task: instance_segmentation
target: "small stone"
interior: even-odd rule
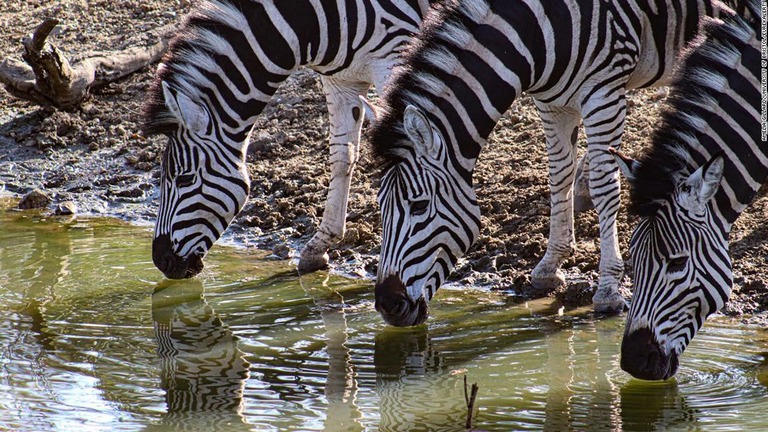
[[[473,267],[476,271],[483,272],[492,272],[496,271],[496,264],[495,257],[483,256],[474,263],[473,262]]]
[[[272,250],[273,255],[281,259],[285,260],[290,258],[290,254],[291,252],[290,247],[285,244],[279,244],[275,246],[274,246]]]
[[[360,234],[357,228],[351,227],[353,228],[347,228],[341,243],[343,245],[356,246],[360,241]]]
[[[98,113],[99,112],[97,108],[91,103],[86,103],[81,107],[81,111],[86,114],[89,115],[94,115]]]
[[[666,86],[661,86],[663,87],[659,87],[655,93],[649,97],[650,100],[655,101],[663,100],[664,99],[668,96],[669,92],[669,88]]]
[[[71,201],[65,201],[58,204],[54,210],[54,214],[63,216],[68,215],[74,215],[77,211],[77,207],[75,203]]]
[[[568,306],[575,307],[589,305],[596,289],[596,285],[594,285],[587,280],[575,280],[568,283],[564,292],[557,293],[558,299],[564,304]]]
[[[513,255],[501,255],[496,258],[495,266],[500,270],[507,269],[512,269],[515,267],[515,263],[519,260]]]
[[[18,209],[38,209],[47,207],[51,200],[44,192],[38,189],[34,189],[34,190],[25,195],[21,200],[18,205]]]

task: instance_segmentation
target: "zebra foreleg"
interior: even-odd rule
[[[551,197],[550,226],[547,248],[544,256],[534,269],[531,276],[531,284],[538,289],[551,291],[565,284],[565,277],[560,268],[563,262],[572,252],[574,243],[573,202],[573,186],[575,175],[575,147],[580,116],[576,110],[549,107],[537,104],[544,128],[547,144],[550,189]]]
[[[330,121],[330,154],[331,178],[325,207],[321,223],[315,234],[300,252],[299,271],[313,271],[327,266],[329,261],[328,248],[341,239],[344,234],[351,177],[359,156],[360,133],[364,115],[364,108],[359,96],[366,93],[371,84],[364,82],[347,82],[325,76],[321,78],[326,96]]]
[[[594,103],[586,103],[585,110],[589,115],[585,116],[584,121],[588,144],[589,169],[589,189],[598,214],[600,237],[600,255],[598,287],[593,297],[594,310],[599,313],[620,313],[628,307],[618,289],[623,275],[624,265],[619,248],[616,218],[620,204],[620,186],[617,164],[607,149],[611,148],[618,149],[623,132],[626,109],[623,91],[618,95],[614,94],[596,98]]]

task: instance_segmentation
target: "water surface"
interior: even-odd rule
[[[216,246],[209,256],[203,276],[187,281],[165,281],[150,261],[150,229],[107,219],[59,219],[28,212],[0,211],[0,367],[0,431],[154,431],[177,430],[226,431],[254,430],[345,431],[462,431],[466,417],[462,378],[479,384],[475,428],[487,430],[754,430],[768,428],[767,331],[722,318],[708,322],[684,354],[677,378],[660,384],[634,380],[619,369],[619,346],[623,324],[622,317],[595,320],[587,309],[558,313],[558,306],[545,301],[517,305],[506,294],[471,288],[442,288],[433,302],[429,324],[406,330],[386,326],[373,309],[371,282],[344,279],[321,272],[301,277],[287,263],[268,260],[254,251]]]

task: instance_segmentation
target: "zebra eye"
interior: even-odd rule
[[[675,272],[683,270],[687,263],[688,257],[686,256],[678,256],[676,257],[672,257],[668,258],[668,265],[667,267],[669,272]]]
[[[425,214],[427,212],[429,205],[429,200],[419,200],[411,203],[410,210],[412,216],[417,216]]]
[[[191,186],[194,182],[195,178],[195,174],[183,174],[185,175],[181,175],[177,176],[175,182],[177,187],[180,188]]]

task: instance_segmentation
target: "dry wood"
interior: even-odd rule
[[[24,49],[23,61],[8,57],[0,65],[0,81],[12,95],[45,106],[52,106],[63,109],[75,106],[85,99],[91,89],[104,86],[158,61],[168,48],[174,24],[165,26],[155,31],[160,41],[148,47],[132,47],[122,51],[96,52],[72,65],[62,51],[46,40],[59,21],[52,19],[47,19],[37,27],[33,34],[21,41]]]

